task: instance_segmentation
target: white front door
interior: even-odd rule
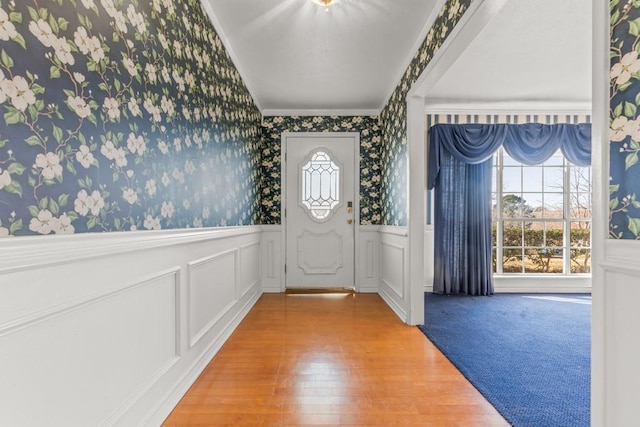
[[[286,161],[285,202],[286,246],[285,283],[287,288],[354,288],[354,235],[358,217],[355,183],[356,162],[356,149],[358,145],[358,134],[324,134],[283,134],[283,145]]]

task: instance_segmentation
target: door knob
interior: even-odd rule
[[[353,222],[353,219],[349,218],[348,220],[347,218],[347,223],[350,224],[354,223]]]

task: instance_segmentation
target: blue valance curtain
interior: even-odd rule
[[[448,294],[489,295],[493,294],[491,255],[491,182],[492,156],[501,145],[513,159],[528,165],[540,164],[548,159],[559,149],[570,162],[580,166],[588,166],[591,162],[591,124],[524,124],[520,125],[502,124],[437,124],[429,129],[428,188],[435,189],[434,201],[435,223],[434,237],[435,241],[434,292]]]

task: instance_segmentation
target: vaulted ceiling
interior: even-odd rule
[[[377,113],[383,107],[442,5],[444,0],[341,0],[327,11],[308,0],[203,0],[219,32],[260,109],[267,115],[288,112],[346,112]],[[429,94],[429,103],[438,106],[464,105],[481,107],[518,103],[524,106],[555,106],[559,109],[587,109],[591,98],[591,2],[587,0],[509,0],[499,13],[479,34]]]

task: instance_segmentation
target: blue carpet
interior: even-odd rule
[[[449,359],[514,427],[584,427],[590,425],[590,296],[582,294],[500,294],[489,297],[446,296],[425,293],[425,325],[419,328]]]

